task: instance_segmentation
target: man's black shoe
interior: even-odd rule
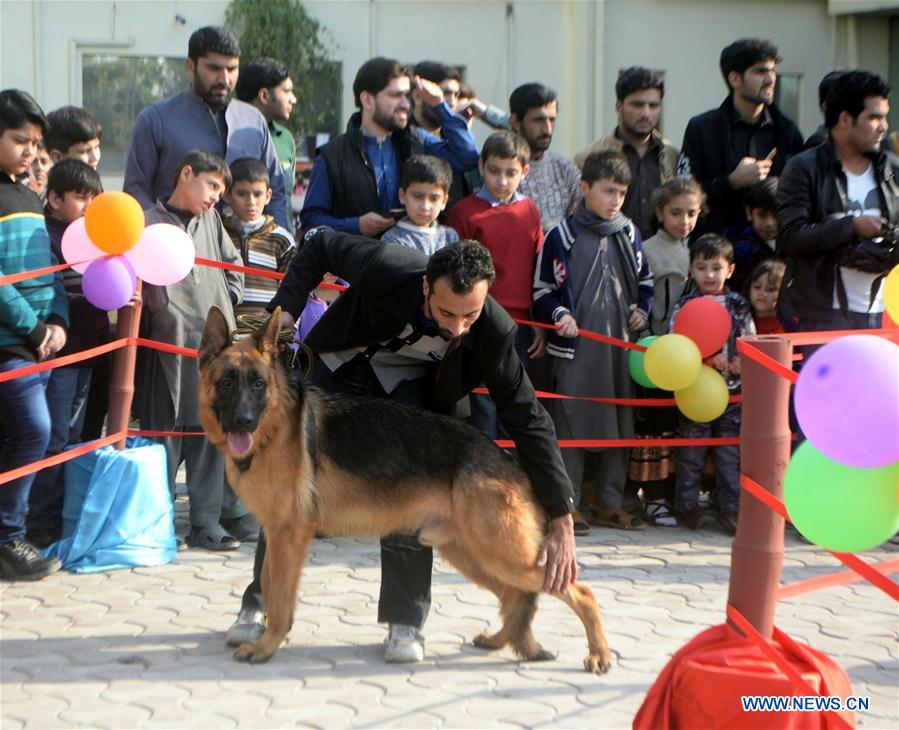
[[[59,570],[63,566],[59,560],[50,558],[44,558],[36,547],[24,539],[15,539],[0,546],[0,579],[10,581],[34,581],[39,580]]]

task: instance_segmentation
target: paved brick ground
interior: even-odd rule
[[[476,633],[496,623],[496,608],[490,595],[473,587],[448,567],[437,563],[424,663],[390,667],[380,661],[384,631],[375,621],[379,574],[376,542],[328,539],[315,542],[290,643],[267,665],[250,666],[233,661],[222,636],[233,619],[253,562],[251,546],[224,555],[195,550],[182,552],[177,563],[157,568],[84,575],[61,572],[40,583],[0,584],[0,725],[4,728],[100,727],[562,727],[627,728],[658,671],[673,652],[704,628],[723,620],[731,541],[721,534],[675,528],[633,533],[599,529],[579,540],[582,575],[599,597],[615,661],[610,673],[599,678],[580,669],[586,646],[579,622],[560,602],[543,597],[534,630],[544,645],[559,652],[557,661],[531,665],[518,663],[509,652],[489,654],[467,644]],[[897,661],[898,605],[872,586],[859,582],[783,601],[778,607],[777,624],[788,633],[837,659],[848,672],[857,694],[871,696],[871,710],[857,719],[866,728],[899,728],[899,665]],[[839,569],[834,558],[789,536],[783,577],[789,582]],[[897,548],[888,545],[865,556],[872,561],[896,557]],[[183,504],[179,502],[179,524],[183,522]]]

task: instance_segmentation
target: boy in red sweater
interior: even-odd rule
[[[542,245],[543,237],[540,215],[532,200],[518,192],[519,184],[529,171],[530,150],[526,140],[509,131],[500,131],[488,136],[481,151],[479,170],[483,179],[483,187],[478,193],[468,196],[453,206],[447,217],[447,224],[458,232],[460,239],[473,239],[490,249],[497,275],[489,293],[516,320],[531,319],[533,281],[537,255]],[[531,358],[539,357],[545,352],[546,330],[521,325],[516,335],[516,350],[526,368]],[[495,407],[486,395],[473,395],[471,422],[492,437],[497,437],[497,421]]]

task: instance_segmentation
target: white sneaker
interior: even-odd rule
[[[424,654],[424,638],[417,629],[410,625],[398,624],[390,624],[384,656],[386,663],[409,663],[422,661]]]
[[[225,641],[228,646],[239,646],[245,643],[255,643],[265,631],[265,616],[263,612],[253,608],[242,608],[236,620],[226,633]]]

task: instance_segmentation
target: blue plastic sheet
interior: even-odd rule
[[[44,554],[61,559],[64,568],[74,572],[86,573],[138,566],[155,566],[170,562],[177,557],[173,507],[168,487],[165,450],[163,446],[141,438],[128,439],[126,450],[120,452],[108,446],[68,462],[65,466],[66,489],[63,516],[63,538],[49,547]]]

